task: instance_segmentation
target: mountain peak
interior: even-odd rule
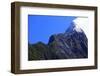
[[[73,31],[79,32],[83,32],[83,31],[78,25],[73,22],[72,22],[68,29],[67,29],[65,33],[69,33]]]
[[[81,28],[80,27],[76,25],[73,29],[74,30],[78,32],[83,32]]]

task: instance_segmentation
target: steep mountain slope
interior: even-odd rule
[[[55,57],[56,55],[58,59],[60,58],[64,59],[62,58],[68,58],[66,59],[73,58],[87,58],[88,56],[88,43],[87,45],[88,41],[87,38],[82,29],[78,27],[76,27],[72,22],[72,26],[70,27],[69,28],[65,33],[57,34],[58,35],[53,35],[51,36],[48,44],[50,49],[51,48],[53,49],[51,50],[55,53]]]

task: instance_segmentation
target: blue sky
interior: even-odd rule
[[[30,44],[34,44],[40,41],[46,44],[48,43],[49,39],[50,36],[54,34],[61,33],[65,32],[70,25],[71,23],[76,17],[72,16],[57,16],[43,15],[28,15],[28,41]]]

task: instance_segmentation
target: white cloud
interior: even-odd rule
[[[74,20],[73,21],[78,29],[81,28],[85,33],[88,38],[88,17],[78,17]],[[79,29],[79,31],[80,31],[80,30]]]

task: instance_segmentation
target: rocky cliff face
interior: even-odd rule
[[[48,44],[50,49],[51,48],[52,48],[52,52],[55,53],[55,57],[56,55],[59,60],[61,58],[62,59],[77,58],[87,58],[88,56],[88,42],[87,38],[82,29],[78,28],[73,24],[73,26],[68,29],[65,33],[57,34],[58,35],[53,35],[51,36]]]
[[[30,45],[29,46],[29,60],[42,60],[57,59],[70,59],[83,58],[87,58],[88,56],[88,40],[83,30],[75,25],[73,22],[72,25],[63,33],[55,34],[51,36],[47,45],[42,43],[43,42],[36,43],[38,44]]]

